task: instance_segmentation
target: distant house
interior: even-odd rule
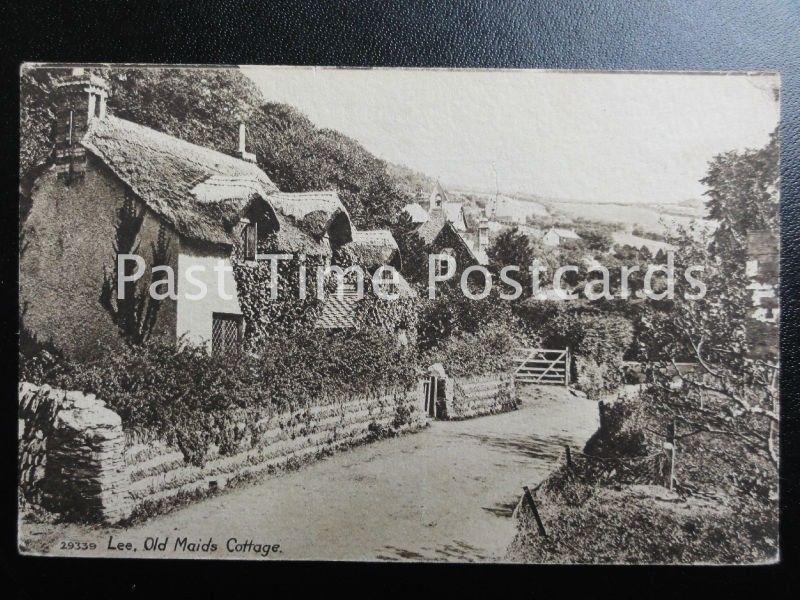
[[[428,254],[444,254],[452,256],[456,259],[457,267],[459,272],[471,265],[488,265],[488,257],[486,253],[489,231],[484,219],[479,227],[478,239],[471,239],[467,233],[457,230],[453,223],[446,218],[442,211],[433,210],[429,220],[423,224],[417,229],[417,233],[424,243]],[[435,268],[437,274],[446,268],[444,259],[440,259]]]
[[[746,274],[752,282],[747,286],[752,293],[753,310],[752,317],[766,323],[777,323],[779,319],[779,258],[778,239],[772,232],[766,231],[747,232],[747,253]]]
[[[419,202],[406,205],[403,210],[407,212],[415,223],[422,223],[428,220],[433,213],[441,212],[449,222],[451,222],[458,231],[466,231],[466,224],[463,203],[450,200],[448,194],[439,181],[427,196],[427,200],[421,199]]]
[[[426,222],[429,218],[428,211],[418,203],[409,203],[404,206],[403,211],[408,214],[412,222],[417,225]]]
[[[552,227],[542,236],[542,242],[546,245],[553,247],[557,247],[567,245],[575,242],[581,239],[579,235],[572,229],[558,228]]]
[[[538,228],[527,225],[516,225],[518,232],[525,235],[531,239],[539,240],[542,238],[543,234],[542,230]]]
[[[635,235],[631,233],[618,231],[613,233],[612,236],[614,247],[621,248],[629,247],[640,251],[646,248],[653,257],[660,252],[673,252],[677,250],[675,246],[665,242],[651,239]]]
[[[751,319],[748,325],[748,339],[753,357],[771,361],[777,360],[779,352],[778,345],[778,329],[780,317],[779,286],[780,273],[779,268],[779,240],[775,233],[768,231],[750,231],[747,236],[747,251],[746,274],[751,281],[747,288],[751,292],[752,306]]]
[[[241,245],[246,259],[255,260],[259,243],[268,235],[282,252],[316,256],[329,263],[342,247],[370,246],[373,257],[399,262],[396,245],[388,232],[358,232],[335,192],[281,193],[246,150],[245,131],[241,129],[238,156],[223,154],[107,114],[108,84],[98,76],[76,73],[58,82],[54,154],[26,185],[31,191],[31,209],[23,230],[24,250],[20,258],[20,301],[25,326],[42,341],[50,342],[70,356],[93,356],[101,343],[120,344],[121,332],[99,300],[110,273],[116,273],[115,243],[121,206],[130,206],[136,225],[137,252],[146,261],[146,273],[141,282],[150,285],[150,268],[156,264],[170,265],[175,274],[177,294],[162,301],[151,333],[154,337],[203,345],[215,352],[225,352],[237,346],[243,334],[242,315],[231,263],[232,249]],[[189,300],[183,292],[189,272],[208,289],[203,299]],[[166,247],[166,264],[157,259],[156,246]]]

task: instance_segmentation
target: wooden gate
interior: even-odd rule
[[[570,352],[568,347],[564,349],[519,348],[514,359],[514,374],[515,382],[522,383],[530,383],[564,385],[569,385],[570,379]]]

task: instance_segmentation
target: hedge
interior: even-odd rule
[[[346,333],[322,334],[315,332],[303,333],[263,348],[259,355],[240,354],[223,357],[211,356],[202,348],[157,342],[126,346],[120,351],[107,350],[100,359],[91,363],[76,363],[43,353],[31,358],[22,356],[20,378],[38,384],[47,383],[63,389],[75,389],[96,394],[120,415],[126,428],[151,433],[180,448],[187,460],[200,465],[211,443],[218,445],[223,454],[237,447],[251,423],[276,412],[326,403],[344,395],[366,393],[388,388],[411,389],[419,369],[413,351],[399,345],[392,334],[366,330]]]

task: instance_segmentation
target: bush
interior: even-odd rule
[[[510,326],[499,323],[493,327],[480,330],[475,333],[464,333],[447,338],[423,356],[423,364],[428,365],[441,362],[449,376],[472,376],[511,370],[514,349],[522,343],[514,333]]]
[[[572,366],[572,379],[580,390],[595,394],[605,393],[621,385],[623,381],[622,364],[624,355],[631,345],[633,338],[633,326],[630,320],[622,316],[584,307],[569,308],[559,304],[538,302],[528,304],[521,312],[521,316],[527,320],[530,327],[537,329],[542,338],[543,345],[552,348],[568,347],[575,360]]]
[[[575,377],[574,382],[575,387],[591,395],[601,395],[619,387],[624,381],[621,357],[615,356],[609,356],[605,362],[599,363],[593,359],[582,356],[576,356],[572,365]]]
[[[188,345],[181,347],[156,341],[138,345],[127,345],[120,351],[107,350],[101,359],[92,363],[79,363],[47,357],[33,357],[23,361],[21,377],[38,384],[45,383],[64,389],[75,389],[96,394],[121,416],[125,428],[146,431],[178,447],[190,463],[202,465],[211,445],[217,445],[221,454],[236,453],[256,437],[253,428],[258,420],[277,412],[331,402],[349,395],[376,393],[385,388],[411,389],[417,377],[416,357],[412,351],[398,345],[393,336],[383,332],[366,330],[328,335],[313,331],[291,337],[264,349],[260,356],[242,354],[225,357],[210,356],[204,349]]]
[[[433,300],[425,299],[420,304],[420,316],[418,320],[418,346],[423,353],[444,343],[452,336],[459,336],[465,334],[476,334],[488,329],[512,323],[514,319],[508,301],[499,299],[496,285],[492,290],[491,294],[486,298],[478,300],[470,299],[464,294],[455,280],[437,289],[437,297]]]

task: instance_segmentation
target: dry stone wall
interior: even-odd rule
[[[446,418],[454,420],[469,418],[514,410],[518,409],[518,402],[514,385],[513,377],[504,374],[478,377],[464,378],[453,378],[452,398],[448,398]]]
[[[256,439],[250,441],[249,447],[231,455],[220,455],[217,448],[213,446],[204,465],[200,467],[186,463],[180,451],[161,443],[135,444],[126,450],[125,459],[130,475],[130,493],[137,506],[151,510],[153,506],[177,496],[198,494],[223,487],[239,479],[276,470],[329,454],[337,450],[382,437],[388,432],[397,433],[417,430],[425,425],[426,419],[422,407],[421,391],[416,390],[409,392],[394,392],[368,397],[351,398],[340,402],[271,416],[256,424]]]
[[[21,489],[27,498],[71,517],[98,522],[118,522],[138,511],[157,512],[164,503],[179,497],[193,497],[225,486],[242,478],[302,463],[357,444],[393,434],[417,430],[426,424],[422,387],[409,391],[390,391],[370,396],[348,398],[338,402],[275,415],[258,422],[254,428],[255,434],[237,453],[222,455],[213,446],[202,467],[188,464],[179,450],[159,441],[137,442],[141,437],[132,431],[126,436],[118,416],[93,395],[55,390],[23,383],[20,387],[20,457]]]
[[[19,387],[19,425],[20,443],[18,461],[21,494],[28,500],[71,518],[96,522],[118,522],[130,516],[133,504],[127,491],[128,473],[123,458],[125,444],[120,417],[92,394],[52,389],[46,385],[39,387],[22,382]]]

